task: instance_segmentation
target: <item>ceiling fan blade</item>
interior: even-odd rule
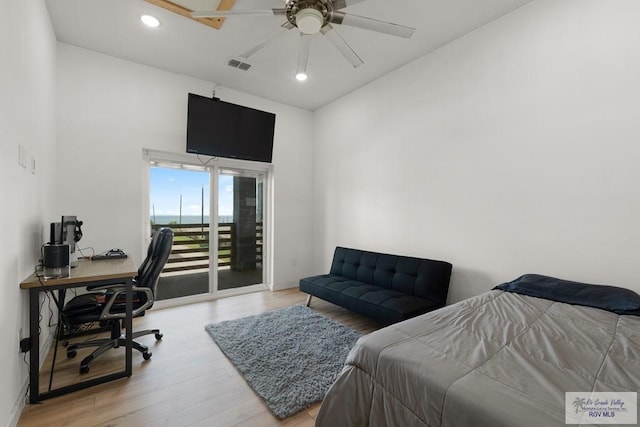
[[[337,24],[355,27],[383,33],[397,36],[405,38],[410,38],[416,29],[413,28],[397,24],[381,21],[374,19],[350,14],[346,14],[335,10],[329,17],[329,22]]]
[[[334,0],[333,2],[333,6],[335,10],[338,10],[361,2],[365,0]]]
[[[310,45],[311,39],[311,35],[300,33],[301,37],[301,41],[299,53],[296,73],[296,77],[300,80],[306,79],[306,73],[309,56]],[[303,76],[305,77],[298,77]]]
[[[238,56],[243,58],[247,58],[247,59],[256,53],[261,50],[276,39],[289,30],[288,28],[283,28],[279,31],[268,38],[257,44],[245,52]]]
[[[363,64],[364,62],[350,46],[346,42],[334,28],[331,24],[326,24],[321,30],[321,32],[351,64],[355,68]]]
[[[231,16],[240,16],[244,15],[249,16],[272,16],[277,15],[277,16],[286,14],[286,9],[282,8],[273,9],[255,10],[226,10],[204,11],[195,11],[190,14],[194,18],[225,18]]]

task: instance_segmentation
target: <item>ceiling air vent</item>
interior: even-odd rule
[[[228,61],[228,65],[234,68],[239,68],[240,70],[247,71],[251,66],[250,64],[239,61],[235,59],[232,59]]]

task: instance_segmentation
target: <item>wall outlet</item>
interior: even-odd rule
[[[23,353],[29,352],[31,348],[31,342],[30,338],[25,338],[19,341],[20,348],[20,351]]]
[[[23,330],[24,329],[20,328],[17,332],[19,344],[20,352],[25,353],[29,351],[30,349],[30,339],[28,338],[24,338],[23,335]]]

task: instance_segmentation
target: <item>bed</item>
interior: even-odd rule
[[[526,275],[486,293],[380,330],[361,338],[349,354],[342,372],[327,394],[318,413],[316,426],[343,426],[546,426],[565,425],[565,392],[637,392],[640,388],[640,296],[627,289],[584,284],[536,275]]]

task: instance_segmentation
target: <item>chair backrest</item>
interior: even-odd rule
[[[138,273],[134,280],[136,286],[150,288],[155,297],[156,288],[160,274],[166,263],[171,252],[173,237],[173,230],[169,228],[164,227],[156,230],[149,245],[147,256],[138,269]]]

